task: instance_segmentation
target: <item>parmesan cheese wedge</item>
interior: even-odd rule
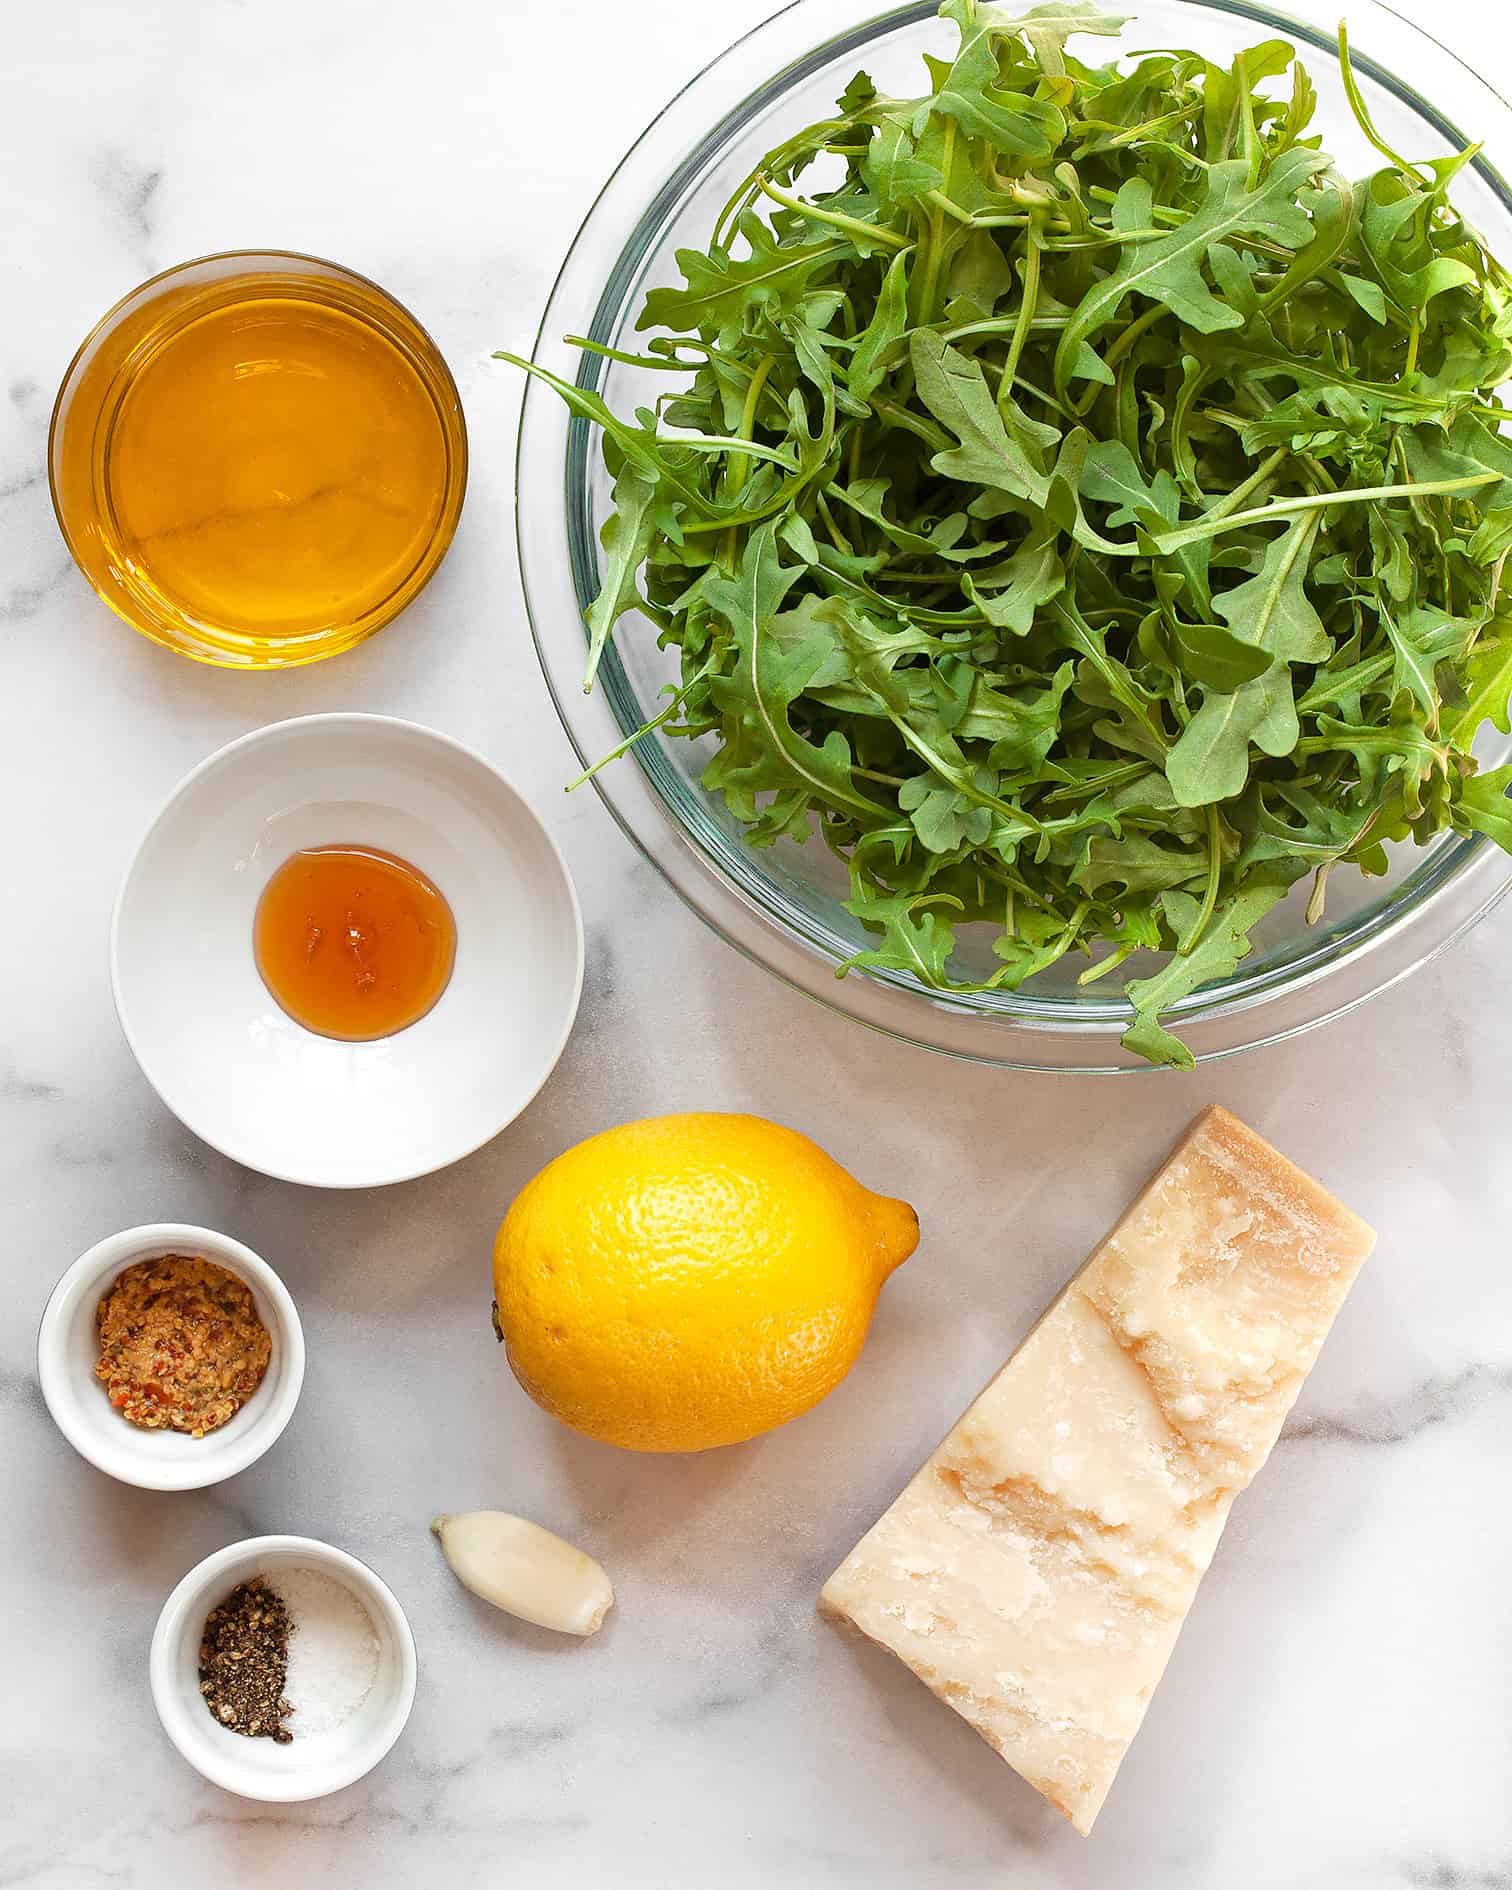
[[[1236,1497],[1263,1464],[1375,1235],[1367,1226],[1232,1115],[1215,1107],[1198,1116],[1173,1154],[910,1484],[824,1587],[820,1604],[896,1654],[1083,1834],[1089,1832],[1146,1710]]]

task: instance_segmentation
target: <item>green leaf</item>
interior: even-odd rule
[[[586,694],[592,689],[604,647],[618,618],[640,602],[637,577],[648,551],[656,524],[657,483],[645,477],[639,467],[632,463],[623,467],[614,484],[614,506],[600,531],[600,541],[607,556],[601,586],[586,617],[590,638],[583,688]]]
[[[1167,763],[1167,775],[1179,805],[1198,806],[1232,798],[1243,790],[1249,775],[1250,745],[1273,757],[1290,754],[1300,735],[1288,665],[1294,662],[1323,662],[1332,654],[1332,642],[1305,590],[1306,557],[1317,531],[1317,515],[1300,517],[1267,546],[1257,574],[1213,599],[1214,613],[1225,620],[1235,641],[1268,659],[1259,673],[1227,690],[1219,683],[1206,684],[1203,704],[1175,744]]]
[[[1468,477],[1476,473],[1496,473],[1501,483],[1483,486],[1475,493],[1478,510],[1488,514],[1512,506],[1512,439],[1490,428],[1481,418],[1461,412],[1448,428],[1423,425],[1402,433],[1404,456],[1412,479],[1422,482]]]
[[[949,284],[953,311],[964,304],[981,316],[991,316],[1000,301],[1015,287],[1014,274],[1001,246],[989,230],[979,229],[971,232],[955,252],[950,263]]]
[[[1287,886],[1262,881],[1220,904],[1196,948],[1186,956],[1174,955],[1164,968],[1150,976],[1127,983],[1126,994],[1135,1009],[1135,1021],[1123,1035],[1123,1046],[1157,1064],[1188,1071],[1195,1066],[1190,1049],[1159,1022],[1162,1015],[1206,985],[1231,976],[1250,949],[1250,931],[1284,895]],[[1187,893],[1170,891],[1160,901],[1172,935],[1186,932],[1198,916],[1199,901]]]
[[[726,718],[726,745],[705,776],[714,786],[755,791],[796,786],[849,813],[886,817],[887,811],[855,787],[849,746],[837,730],[818,746],[802,738],[791,726],[790,709],[823,662],[827,649],[819,636],[787,651],[772,630],[773,619],[800,571],[780,566],[774,526],[767,523],[750,539],[736,579],[709,579],[704,588],[710,609],[724,620],[739,656],[734,673],[711,682],[711,697]]]
[[[994,7],[977,4],[977,0],[944,0],[939,13],[959,26],[962,43],[945,79],[926,110],[954,119],[966,133],[990,140],[1000,151],[1019,158],[1042,159],[1050,155],[1066,126],[1062,113],[1046,99],[1006,91],[1002,85],[997,42],[1017,30],[1017,23]]]
[[[1270,754],[1288,754],[1300,735],[1286,666],[1272,663],[1261,675],[1230,692],[1207,690],[1202,704],[1166,758],[1166,774],[1178,805],[1196,807],[1230,799],[1243,791],[1249,777],[1251,744]]]
[[[898,791],[899,805],[908,812],[915,830],[926,847],[934,853],[951,853],[968,844],[981,846],[991,833],[992,816],[990,809],[967,800],[960,792],[926,774],[911,777]]]
[[[1079,483],[1081,496],[1115,507],[1108,522],[1115,527],[1137,524],[1148,518],[1160,522],[1174,522],[1178,514],[1179,496],[1174,478],[1162,469],[1153,485],[1147,480],[1126,443],[1119,439],[1097,441],[1087,453]]]
[[[1118,893],[1157,891],[1186,885],[1206,874],[1206,858],[1200,853],[1163,845],[1144,833],[1134,832],[1122,836],[1093,836],[1086,841],[1081,862],[1071,875],[1071,883],[1089,894],[1102,895],[1111,887]]]
[[[1465,824],[1491,838],[1506,851],[1512,852],[1512,802],[1507,799],[1512,783],[1512,763],[1472,776],[1461,785],[1455,800],[1456,810]]]
[[[652,289],[636,322],[636,329],[666,328],[679,332],[713,333],[740,317],[749,306],[766,304],[791,305],[803,294],[822,265],[844,253],[844,243],[827,239],[784,245],[774,242],[768,227],[752,216],[742,221],[741,229],[751,246],[749,253],[738,258],[719,248],[706,254],[686,247],[675,252],[685,287]]]
[[[856,967],[876,967],[906,971],[933,989],[949,986],[948,964],[953,947],[953,926],[947,912],[958,901],[907,893],[877,892],[863,885],[853,895],[847,906],[863,923],[881,928],[885,937],[878,947],[855,954],[836,969],[839,976]]]
[[[907,272],[905,256],[898,254],[890,263],[868,325],[859,338],[852,354],[846,376],[849,392],[859,401],[866,402],[886,378],[887,369],[883,359],[903,335],[907,324]]]
[[[990,742],[989,765],[1003,773],[1042,769],[1059,732],[1064,703],[1074,681],[1074,666],[1063,662],[1042,690],[1026,690],[1016,695],[988,688],[978,681],[959,731],[962,738]]]
[[[1117,270],[1087,295],[1063,330],[1055,355],[1055,382],[1058,393],[1066,392],[1080,348],[1114,316],[1128,295],[1136,292],[1164,303],[1186,325],[1204,334],[1242,325],[1243,318],[1213,295],[1202,276],[1202,264],[1213,247],[1238,234],[1263,235],[1287,246],[1307,242],[1312,225],[1296,201],[1297,190],[1327,162],[1317,152],[1295,148],[1283,154],[1257,189],[1248,187],[1246,162],[1237,158],[1214,165],[1207,175],[1207,194],[1203,205],[1168,235],[1125,244]]]
[[[1508,709],[1512,694],[1512,621],[1501,619],[1471,655],[1466,672],[1467,699],[1453,733],[1455,744],[1468,751],[1484,723],[1489,722],[1503,734],[1512,733],[1512,712]]]
[[[1113,14],[1079,0],[1049,0],[1019,15],[1013,15],[1005,8],[983,7],[978,11],[991,14],[998,30],[1004,33],[1016,32],[1021,34],[1046,72],[1055,75],[1065,73],[1065,41],[1077,34],[1116,37],[1130,17]]]
[[[1468,549],[1472,562],[1489,567],[1512,550],[1512,507],[1487,509],[1471,538]]]
[[[1253,106],[1256,88],[1265,79],[1281,76],[1296,58],[1296,50],[1287,40],[1273,39],[1244,50],[1227,69],[1204,60],[1205,81],[1202,92],[1203,114],[1203,156],[1211,162],[1233,157],[1241,141],[1246,100]]]
[[[1341,271],[1339,279],[1355,303],[1369,315],[1374,322],[1384,325],[1387,318],[1385,295],[1379,283]]]
[[[944,174],[933,164],[919,156],[916,141],[904,119],[883,120],[868,148],[862,167],[862,177],[882,209],[895,211],[944,186]]]
[[[1267,546],[1259,571],[1252,578],[1214,597],[1213,612],[1227,624],[1236,638],[1286,663],[1319,663],[1332,655],[1332,642],[1306,590],[1307,558],[1318,532],[1317,514],[1300,517]]]
[[[1360,232],[1364,250],[1387,295],[1404,311],[1424,310],[1437,296],[1475,281],[1475,271],[1466,261],[1437,254],[1431,223],[1430,198],[1399,172],[1386,170],[1371,180],[1360,218]]]
[[[1265,673],[1273,660],[1269,653],[1218,625],[1175,620],[1171,627],[1172,640],[1184,675],[1212,691],[1231,693]]]
[[[959,448],[936,454],[930,463],[936,472],[957,482],[989,487],[1044,506],[1050,486],[1042,467],[1043,446],[1057,437],[1054,429],[1029,422],[1013,408],[1016,424],[1011,435],[1001,409],[988,388],[979,363],[944,342],[933,330],[918,330],[911,336],[910,355],[920,400],[960,443]]]
[[[1439,694],[1432,661],[1415,642],[1409,629],[1399,622],[1383,600],[1379,606],[1380,616],[1392,648],[1394,659],[1392,675],[1393,691],[1407,691],[1423,709],[1429,729],[1437,729]]]
[[[1058,534],[1053,525],[1031,532],[1011,558],[974,574],[968,573],[961,579],[964,592],[981,610],[988,622],[1017,636],[1027,636],[1032,629],[1038,609],[1060,593],[1066,582],[1065,568],[1058,551]]]

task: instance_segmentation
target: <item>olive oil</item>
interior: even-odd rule
[[[366,1041],[389,1036],[418,1021],[434,1007],[450,981],[456,950],[456,927],[449,905],[435,885],[412,864],[382,850],[359,845],[330,845],[296,851],[270,878],[256,909],[253,941],[256,964],[271,995],[294,1020],[317,1034],[348,1041]]]
[[[454,385],[424,331],[375,284],[307,258],[258,258],[267,268],[242,268],[249,259],[230,257],[190,266],[129,298],[86,346],[61,395],[52,444],[55,494],[71,550],[106,600],[150,635],[208,660],[258,667],[306,661],[348,646],[389,620],[424,583],[452,536],[465,478],[465,437]]]

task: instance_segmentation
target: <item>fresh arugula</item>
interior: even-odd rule
[[[889,99],[858,74],[829,118],[790,137],[740,186],[704,249],[678,252],[681,285],[653,289],[638,325],[662,331],[634,361],[677,377],[654,406],[626,421],[587,388],[544,375],[576,412],[602,428],[616,495],[590,633],[587,687],[618,620],[638,609],[682,655],[682,685],[652,727],[718,740],[707,776],[758,845],[818,833],[850,865],[850,909],[877,938],[853,963],[904,971],[933,989],[1013,988],[1072,951],[1100,978],[1143,951],[1171,954],[1161,969],[1128,980],[1129,1046],[1158,1064],[1191,1065],[1161,1015],[1240,963],[1257,923],[1300,877],[1316,874],[1312,918],[1339,863],[1384,873],[1388,844],[1456,829],[1512,846],[1511,769],[1478,774],[1470,748],[1484,722],[1508,730],[1512,627],[1501,580],[1512,541],[1512,450],[1497,389],[1512,370],[1512,280],[1450,204],[1449,184],[1474,153],[1414,166],[1388,149],[1369,121],[1340,35],[1345,90],[1384,167],[1350,184],[1308,131],[1316,94],[1290,43],[1272,39],[1222,67],[1182,50],[1089,66],[1066,51],[1071,34],[1115,35],[1123,23],[1076,0],[1052,0],[1019,18],[982,0],[944,0],[961,40],[954,60],[930,59],[927,95]],[[997,970],[972,980],[954,957],[959,926],[993,925]]]

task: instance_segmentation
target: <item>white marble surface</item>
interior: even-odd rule
[[[608,166],[663,97],[767,5],[453,0],[79,0],[7,8],[0,180],[6,239],[0,420],[0,743],[9,805],[0,945],[0,1180],[7,1282],[0,1304],[0,1699],[0,1884],[46,1890],[530,1884],[533,1890],[988,1890],[1487,1890],[1512,1884],[1511,1178],[1503,1097],[1512,1042],[1511,906],[1443,964],[1341,1026],[1185,1081],[1028,1078],[957,1067],[873,1038],[778,987],[704,932],[634,856],[591,795],[561,796],[570,761],[538,678],[519,604],[510,519],[515,383],[486,354],[528,342],[557,257]],[[901,1669],[815,1620],[815,1588],[1090,1244],[1189,1112],[1219,1097],[1313,1166],[1384,1233],[1269,1470],[1241,1505],[1096,1837],[1078,1840]],[[248,1175],[199,1146],[157,1105],[117,1033],[106,980],[106,915],[133,840],[178,775],[225,739],[277,716],[348,705],[428,719],[496,756],[539,801],[579,876],[592,954],[583,1018],[556,1078],[512,1132],[449,1174],[365,1198],[324,1197]],[[474,480],[457,547],[423,602],[362,652],[312,671],[258,680],[192,667],[126,632],[90,595],[56,537],[42,471],[47,407],[74,343],[105,305],[150,271],[208,249],[271,243],[339,256],[391,286],[432,326],[458,373],[473,430]],[[925,1244],[887,1290],[863,1364],[820,1411],[760,1444],[695,1460],[638,1459],[575,1438],[535,1411],[505,1370],[488,1326],[487,1243],[515,1188],[557,1149],[618,1118],[680,1106],[748,1108],[791,1121],[921,1206]],[[76,1458],[49,1424],[34,1382],[34,1323],[57,1273],[106,1231],[153,1218],[208,1221],[254,1244],[279,1267],[304,1310],[311,1369],[294,1425],[267,1459],[218,1493],[151,1496],[114,1485]],[[314,1532],[369,1558],[407,1604],[421,1649],[422,1689],[406,1738],[368,1781],[311,1807],[258,1807],[201,1784],[162,1739],[146,1692],[146,1645],[163,1594],[195,1559],[245,1533]],[[470,1602],[442,1566],[424,1525],[435,1508],[516,1507],[595,1548],[616,1575],[621,1605],[598,1641],[565,1646]],[[1441,0],[1431,23],[1512,81],[1512,37],[1484,0]]]

